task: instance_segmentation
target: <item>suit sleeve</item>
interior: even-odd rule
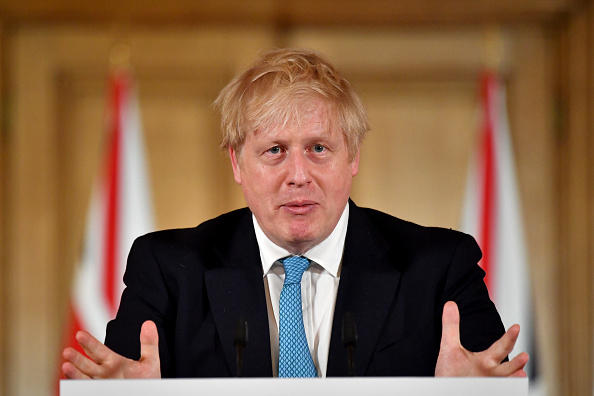
[[[108,323],[106,333],[105,345],[117,353],[129,358],[138,360],[140,356],[140,328],[147,319],[155,322],[159,335],[159,350],[161,365],[161,373],[163,377],[169,377],[171,357],[172,318],[174,309],[171,304],[171,296],[158,261],[153,253],[150,235],[136,239],[131,249],[124,277],[125,287],[116,318]]]
[[[440,306],[451,300],[457,303],[460,313],[460,333],[462,345],[469,350],[475,352],[487,349],[506,332],[494,304],[491,300],[484,279],[485,272],[478,265],[481,255],[480,249],[473,238],[466,234],[462,234],[459,243],[453,254],[447,273],[443,296]]]

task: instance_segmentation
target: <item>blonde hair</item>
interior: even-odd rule
[[[220,93],[214,104],[221,115],[221,126],[223,137],[221,144],[222,150],[231,147],[239,154],[248,134],[260,130],[298,120],[306,105],[320,100],[326,107],[326,112],[329,116],[329,124],[331,128],[340,128],[345,137],[350,161],[354,160],[362,140],[369,127],[367,116],[364,106],[349,82],[342,77],[333,65],[320,54],[311,50],[285,48],[273,50],[265,53],[249,68],[236,76]]]

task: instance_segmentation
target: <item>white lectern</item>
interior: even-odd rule
[[[528,396],[528,378],[427,378],[405,377],[400,378],[388,377],[357,377],[350,378],[300,379],[281,379],[277,378],[257,379],[176,379],[148,380],[61,380],[60,385],[60,396],[127,396],[131,395],[152,396],[160,395],[175,396],[280,396],[308,396],[325,395],[353,396],[365,395],[432,396],[436,395],[475,396]]]

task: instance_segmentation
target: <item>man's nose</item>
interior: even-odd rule
[[[306,153],[302,152],[292,151],[289,156],[289,161],[287,162],[288,170],[288,175],[287,183],[291,185],[300,186],[307,184],[311,181],[310,170],[310,164],[306,156]]]

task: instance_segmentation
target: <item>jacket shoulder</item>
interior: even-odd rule
[[[226,213],[206,221],[195,227],[161,230],[152,232],[139,237],[134,242],[131,252],[136,250],[149,251],[159,260],[165,258],[169,259],[174,257],[180,263],[187,261],[195,262],[197,258],[204,258],[209,261],[207,256],[213,254],[213,246],[233,239],[235,235],[251,225],[251,213],[247,207]]]
[[[407,246],[411,249],[420,249],[432,245],[448,245],[462,243],[471,245],[476,244],[473,237],[469,235],[453,229],[425,226],[401,219],[391,215],[374,209],[366,208],[357,208],[366,216],[382,237],[392,245],[397,244],[401,246]]]
[[[195,227],[170,229],[161,230],[148,233],[137,238],[140,241],[146,240],[152,243],[179,243],[183,244],[188,242],[195,243],[200,241],[209,244],[216,240],[225,239],[232,234],[235,226],[243,221],[250,218],[251,212],[246,208],[242,208],[226,213],[211,219],[207,220]]]

